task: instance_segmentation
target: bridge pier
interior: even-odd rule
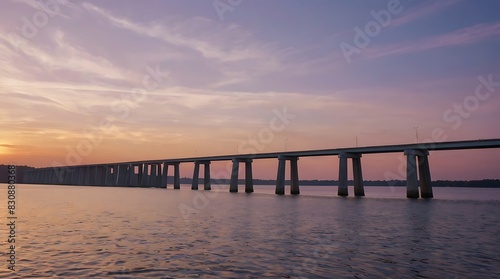
[[[278,167],[276,185],[275,194],[281,195],[285,195],[285,176],[286,160],[290,160],[290,177],[291,183],[290,194],[295,195],[300,194],[298,174],[298,164],[297,166],[298,157],[284,156],[278,156],[279,163],[278,161]]]
[[[211,185],[210,168],[210,161],[208,161],[204,163],[204,190],[211,190]]]
[[[96,185],[96,177],[97,173],[96,175],[97,169],[96,171],[96,166],[89,166],[89,184],[92,185]]]
[[[157,163],[157,172],[154,185],[156,187],[162,187],[162,173],[163,175],[162,167],[162,163]]]
[[[109,165],[106,165],[105,167],[105,171],[104,178],[106,187],[107,186],[112,186],[112,171],[113,167]]]
[[[229,191],[233,193],[239,192],[238,191],[239,162],[244,162],[245,164],[245,191],[246,193],[250,193],[254,192],[253,186],[252,163],[253,159],[241,158],[234,158],[232,161],[233,165],[232,166],[232,170],[230,182],[230,187]]]
[[[89,168],[91,167],[87,166],[85,167],[84,168],[84,184],[82,185],[89,185],[90,183],[90,172]]]
[[[139,174],[141,170],[142,166],[141,164],[133,164],[131,169],[131,173],[130,186],[139,186],[140,184]],[[136,170],[137,168],[137,172],[136,174]]]
[[[168,169],[168,164],[164,162],[160,181],[160,187],[164,187],[167,188]]]
[[[246,159],[245,162],[245,192],[248,193],[252,193],[254,192],[253,183],[252,164],[252,159]]]
[[[407,157],[407,198],[419,198],[421,193],[421,198],[432,198],[433,196],[431,181],[430,170],[428,158],[429,152],[426,150],[405,150],[404,153]],[[417,174],[417,158],[418,160],[418,177]],[[420,187],[420,195],[419,192],[419,185]]]
[[[180,163],[174,163],[174,189],[180,189]]]
[[[78,174],[77,171],[77,167],[71,167],[70,172],[71,173],[69,177],[68,178],[68,185],[75,185],[76,179]]]
[[[133,164],[129,164],[128,167],[127,171],[126,186],[132,186],[136,183],[134,183],[135,179],[135,165]]]
[[[142,187],[148,186],[149,180],[149,164],[144,163],[140,169],[141,178],[140,185],[140,186],[144,186]]]
[[[180,189],[180,176],[179,167],[180,163],[176,162],[174,163],[170,163],[164,162],[164,165],[162,179],[162,187],[165,186],[165,188],[168,188],[168,168],[171,164],[174,168],[174,189]]]
[[[46,184],[52,184],[53,180],[53,172],[52,168],[47,168],[46,171]]]
[[[195,162],[193,176],[192,181],[192,185],[191,190],[198,190],[199,171],[199,162]]]
[[[431,178],[430,169],[429,165],[428,154],[427,155],[418,157],[419,171],[420,179],[420,183],[421,197],[424,198],[433,198],[433,194],[431,182]]]
[[[156,164],[151,164],[151,167],[150,178],[148,182],[148,186],[153,187],[151,186],[156,186],[157,175],[157,171],[158,165]]]
[[[198,190],[199,176],[199,165],[202,164],[204,165],[204,190],[211,190],[210,173],[210,161],[195,161],[194,171],[193,175],[192,184],[191,190]]]
[[[126,186],[126,183],[128,171],[128,166],[126,165],[120,165],[118,166],[117,181],[116,185],[119,186]]]
[[[348,196],[348,168],[347,159],[350,158],[353,164],[353,172],[354,188],[355,196],[364,196],[364,185],[362,176],[361,159],[362,154],[356,153],[342,153],[338,155],[339,157],[339,168],[338,191],[338,196]]]
[[[97,181],[96,185],[102,186],[105,185],[104,178],[105,170],[105,166],[97,166],[96,181]]]

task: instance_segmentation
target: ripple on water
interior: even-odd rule
[[[301,278],[500,278],[500,266],[498,244],[500,240],[500,202],[455,200],[412,201],[404,199],[350,199],[306,197],[277,197],[273,195],[248,195],[220,193],[202,209],[187,217],[179,211],[179,204],[193,206],[193,199],[203,191],[81,187],[75,188],[40,186],[44,191],[32,191],[28,188],[19,190],[23,201],[18,218],[23,222],[19,234],[18,278],[39,278],[56,276],[66,278]],[[0,278],[11,274],[0,269]],[[51,200],[65,201],[52,204]]]

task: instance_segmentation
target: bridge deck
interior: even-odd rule
[[[425,143],[393,145],[343,148],[299,151],[277,152],[249,154],[238,154],[213,156],[180,158],[160,159],[141,161],[134,161],[109,163],[107,164],[112,165],[154,163],[179,163],[201,161],[229,161],[235,158],[267,159],[276,158],[280,156],[301,157],[324,156],[334,156],[343,153],[356,153],[363,154],[386,153],[392,153],[403,152],[409,149],[418,149],[431,151],[450,150],[487,149],[485,148],[500,148],[500,139],[486,139],[484,140],[475,140]],[[104,165],[108,165],[105,163],[100,164],[90,164],[85,166]]]

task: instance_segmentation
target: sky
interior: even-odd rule
[[[0,2],[0,164],[18,164],[39,167],[217,155],[446,141],[500,138],[500,2],[463,0],[424,1],[408,0],[369,1],[325,0],[165,0],[137,1],[8,0]],[[432,179],[467,179],[500,178],[500,149],[487,150],[430,152]],[[365,155],[362,159],[364,179],[404,178],[404,154]],[[318,157],[299,159],[299,179],[338,179],[338,157]],[[276,178],[277,160],[255,160],[254,178]],[[228,162],[212,163],[212,171],[228,169]],[[189,176],[193,166],[182,164],[180,176]]]

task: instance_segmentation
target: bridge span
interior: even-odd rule
[[[184,163],[194,163],[194,170],[191,189],[198,190],[200,165],[204,166],[204,190],[211,190],[210,169],[210,161],[232,161],[232,168],[229,191],[238,193],[238,176],[240,163],[244,163],[245,169],[245,192],[249,193],[253,192],[253,185],[252,162],[258,159],[278,159],[277,175],[275,193],[279,195],[285,194],[285,172],[287,160],[290,166],[290,194],[295,195],[300,194],[297,160],[301,157],[326,156],[339,156],[338,196],[348,196],[348,181],[347,177],[348,159],[351,159],[354,184],[354,196],[364,196],[364,189],[361,164],[361,158],[363,154],[393,153],[404,153],[407,159],[406,164],[407,198],[433,198],[433,193],[431,183],[431,175],[428,156],[431,151],[500,148],[500,139],[488,139],[484,140],[475,140],[392,145],[343,148],[315,150],[227,155],[154,160],[122,162],[115,163],[49,167],[41,168],[24,172],[24,183],[41,184],[72,185],[115,186],[167,187],[167,179],[169,166],[174,168],[174,189],[180,189],[180,175],[179,164]]]

